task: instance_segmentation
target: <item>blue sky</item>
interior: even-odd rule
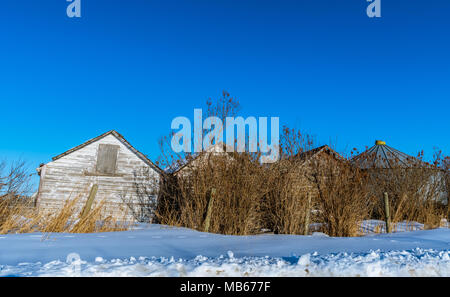
[[[321,143],[331,142],[343,151],[372,145],[376,139],[386,140],[389,145],[412,155],[423,149],[430,154],[438,146],[450,155],[450,55],[450,0],[382,0],[382,18],[369,19],[365,12],[368,3],[363,0],[334,1],[230,0],[160,0],[82,0],[82,18],[72,20],[65,15],[68,2],[61,0],[3,0],[0,5],[0,84],[1,118],[0,158],[21,158],[28,160],[32,167],[49,161],[51,157],[111,129],[119,131],[138,149],[155,159],[159,153],[157,140],[169,132],[172,119],[178,116],[192,117],[194,108],[203,106],[207,98],[219,96],[224,89],[240,100],[243,116],[279,116],[280,124],[302,129],[316,136]]]

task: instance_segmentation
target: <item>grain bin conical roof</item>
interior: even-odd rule
[[[362,169],[374,169],[372,168],[380,169],[403,168],[408,168],[423,167],[425,163],[414,157],[408,155],[393,148],[389,146],[383,141],[377,140],[374,146],[370,148],[366,151],[356,156],[352,159],[352,163],[356,166]]]

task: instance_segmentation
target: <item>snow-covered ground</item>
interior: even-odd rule
[[[318,233],[311,236],[278,235],[228,236],[198,232],[193,230],[156,225],[142,225],[133,231],[89,234],[52,234],[47,237],[40,233],[0,235],[0,276],[450,276],[450,229],[445,228],[387,234],[373,234],[362,237],[348,238],[334,238]]]

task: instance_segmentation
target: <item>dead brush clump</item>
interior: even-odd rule
[[[254,234],[261,230],[263,222],[261,207],[264,197],[269,190],[271,182],[266,170],[257,161],[257,157],[246,153],[221,153],[219,154],[205,154],[197,159],[192,165],[179,172],[173,181],[177,185],[172,187],[170,193],[163,193],[156,214],[160,223],[191,228],[204,231],[206,215],[210,207],[210,223],[208,231],[215,233],[239,235]]]
[[[161,224],[184,227],[221,234],[247,235],[261,233],[262,228],[278,234],[309,234],[309,225],[321,226],[321,230],[331,236],[356,236],[358,227],[362,220],[369,219],[373,205],[365,187],[367,179],[363,172],[352,167],[349,161],[336,155],[331,150],[321,149],[310,151],[314,147],[312,137],[284,127],[280,143],[280,161],[272,164],[261,164],[257,154],[239,153],[205,153],[183,164],[189,164],[173,175],[168,175],[161,189],[156,215]],[[209,228],[206,228],[208,211],[210,215]]]
[[[312,210],[308,207],[308,192],[300,191],[291,185],[297,181],[293,178],[288,173],[278,172],[280,179],[275,181],[275,185],[266,196],[263,210],[266,224],[264,226],[265,229],[273,230],[277,234],[299,234],[303,235],[307,231],[305,227],[306,214]]]
[[[314,139],[309,135],[285,127],[280,139],[281,161],[271,167],[271,175],[276,177],[275,182],[265,201],[266,205],[264,210],[270,223],[269,228],[280,234],[309,234],[313,231],[321,231],[331,236],[358,236],[358,227],[363,220],[369,219],[373,204],[366,190],[367,176],[360,170],[353,167],[348,159],[341,156],[327,146],[318,147],[314,145]]]
[[[450,158],[448,155],[444,160],[442,164],[442,166],[444,173],[445,190],[447,194],[447,221],[450,222]]]
[[[313,187],[307,177],[308,166],[304,166],[307,160],[302,156],[313,148],[313,139],[309,135],[305,135],[295,130],[284,127],[280,139],[280,161],[267,167],[266,169],[271,180],[271,187],[263,202],[263,209],[265,221],[265,228],[272,230],[278,234],[303,234],[307,233],[305,223],[308,215],[313,223],[314,220],[312,211],[315,202],[311,194],[311,188]]]
[[[373,208],[374,202],[367,190],[367,175],[361,170],[353,167],[348,161],[344,159],[340,162],[336,162],[330,158],[324,158],[313,161],[312,179],[317,187],[316,205],[317,209],[317,219],[321,224],[322,231],[330,236],[347,237],[358,236],[358,227],[361,222],[370,218],[370,214]]]
[[[445,184],[442,176],[442,172],[436,168],[395,168],[387,170],[381,169],[376,169],[369,171],[371,188],[370,192],[376,199],[376,203],[374,207],[373,216],[378,219],[383,219],[385,216],[384,208],[383,193],[388,193],[391,218],[392,223],[405,222],[418,222],[424,224],[427,229],[440,227],[441,219],[445,217],[446,208],[445,203]]]

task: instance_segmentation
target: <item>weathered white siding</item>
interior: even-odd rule
[[[104,200],[106,203],[106,213],[112,215],[118,219],[122,219],[127,207],[123,202],[122,197],[126,195],[135,199],[136,194],[134,189],[135,173],[139,173],[144,168],[150,168],[150,173],[158,180],[158,173],[132,151],[120,140],[116,136],[109,134],[102,138],[41,167],[41,178],[37,200],[37,206],[42,210],[50,212],[54,212],[60,209],[68,199],[80,198],[79,208],[81,209],[85,204],[91,188],[94,184],[98,184],[98,190],[94,204]],[[96,170],[97,156],[99,144],[109,144],[119,146],[115,174],[111,176],[96,175]],[[127,219],[131,219],[129,213]]]

